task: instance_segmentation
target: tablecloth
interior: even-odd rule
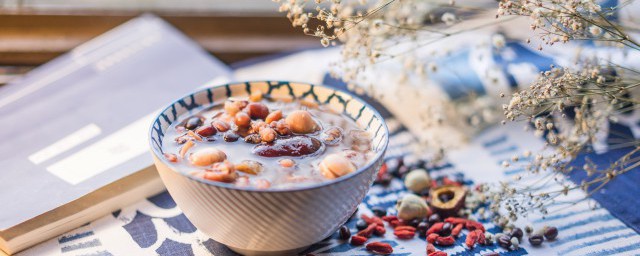
[[[202,234],[186,218],[166,191],[157,195],[120,210],[20,253],[24,255],[104,256],[109,255],[235,255],[232,251]],[[521,249],[509,251],[497,246],[478,246],[469,251],[464,244],[466,231],[457,239],[455,247],[437,247],[451,255],[467,255],[497,252],[501,255],[640,255],[640,237],[628,220],[626,224],[615,216],[622,216],[618,209],[637,209],[638,205],[602,207],[595,199],[587,199],[567,209],[561,201],[550,207],[551,214],[545,217],[533,214],[526,220],[518,220],[519,225],[531,224],[538,228],[547,225],[558,227],[560,235],[555,241],[543,243],[541,247],[532,247],[523,240]],[[445,163],[428,167],[431,177],[449,177],[469,185],[481,182],[493,182],[519,174],[524,175],[521,183],[534,182],[534,178],[526,175],[523,167],[527,162],[512,165],[506,169],[501,166],[502,161],[526,149],[541,148],[542,142],[517,124],[486,128],[465,146],[449,152]],[[320,83],[344,87],[340,82],[330,77],[327,72],[327,63],[338,58],[338,52],[334,49],[322,50],[311,50],[234,65],[236,80],[277,79]],[[401,157],[412,163],[421,158],[409,150],[416,141],[416,137],[388,112],[383,110],[391,132],[389,148],[385,158],[390,159]],[[388,186],[374,185],[359,208],[360,213],[369,213],[372,206],[384,207],[394,214],[395,201],[407,192],[400,180],[394,178]],[[320,255],[370,255],[362,246],[354,246],[339,240],[335,235],[311,246],[305,253]],[[426,255],[426,243],[424,239],[396,240],[389,229],[387,235],[370,241],[386,241],[394,247],[393,255]],[[480,219],[491,233],[502,231],[485,219]],[[580,191],[572,191],[564,200],[578,199],[585,195]],[[355,218],[346,224],[355,233]],[[627,197],[637,197],[637,190],[628,192]],[[605,190],[595,197],[610,197]],[[636,122],[629,130],[639,130]],[[630,214],[637,217],[640,213],[636,211]],[[636,185],[639,180],[634,176]]]

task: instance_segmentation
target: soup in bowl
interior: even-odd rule
[[[181,98],[164,109],[154,121],[150,131],[151,149],[157,169],[170,194],[192,223],[202,232],[239,253],[253,255],[279,255],[295,253],[329,236],[350,217],[364,197],[373,181],[382,162],[388,141],[388,130],[380,114],[372,107],[354,95],[327,87],[303,83],[262,81],[229,84],[207,88]]]

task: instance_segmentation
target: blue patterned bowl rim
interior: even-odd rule
[[[292,192],[317,189],[345,181],[370,168],[380,160],[384,155],[388,146],[389,134],[388,128],[381,114],[376,109],[356,95],[350,92],[335,88],[323,85],[317,85],[305,82],[285,81],[261,80],[253,81],[241,81],[209,86],[187,94],[179,98],[160,111],[151,124],[149,131],[149,141],[152,152],[156,158],[169,167],[173,171],[192,180],[209,185],[220,187],[233,190],[269,193]],[[293,83],[309,85],[313,87],[322,87],[351,97],[356,100],[372,112],[374,117],[380,121],[383,133],[378,152],[366,165],[353,172],[330,181],[312,184],[313,185],[289,188],[259,189],[251,187],[238,187],[231,184],[200,179],[180,171],[173,168],[171,163],[167,161],[159,147],[153,144],[152,139],[155,125],[164,113],[181,100],[185,99],[214,88],[241,84],[244,83],[249,87],[251,83],[265,83],[269,84],[276,83],[280,84],[285,83],[289,84]]]

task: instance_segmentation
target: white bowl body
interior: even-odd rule
[[[158,116],[151,128],[151,146],[156,166],[162,179],[170,194],[189,219],[201,232],[241,253],[261,255],[269,254],[280,255],[297,252],[329,236],[350,217],[364,197],[372,183],[383,160],[383,156],[388,142],[388,133],[382,117],[371,107],[352,95],[326,87],[300,83],[278,82],[249,82],[223,85],[202,90],[176,101]],[[298,98],[305,98],[327,104],[344,113],[374,135],[372,146],[377,155],[373,162],[353,173],[330,182],[300,188],[262,191],[248,188],[237,188],[228,184],[199,180],[174,169],[162,156],[162,140],[165,130],[184,113],[198,111],[200,107],[223,102],[227,97],[244,96],[255,90],[271,94],[292,95]]]

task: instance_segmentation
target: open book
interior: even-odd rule
[[[79,226],[131,203],[159,192],[165,189],[158,177],[148,150],[147,133],[153,114],[171,101],[214,79],[227,80],[231,72],[225,65],[211,56],[171,26],[156,17],[145,15],[129,22],[32,71],[23,78],[0,88],[0,137],[3,141],[0,145],[0,204],[3,210],[0,214],[0,250],[12,254],[47,239]]]

